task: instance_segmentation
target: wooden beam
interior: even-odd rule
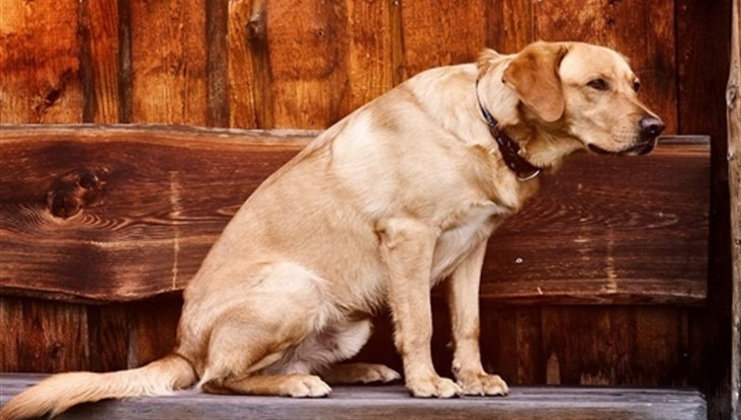
[[[741,418],[741,406],[739,402],[739,395],[741,391],[741,245],[741,91],[741,41],[739,33],[739,25],[741,21],[741,6],[738,0],[734,0],[732,14],[731,63],[727,90],[728,122],[728,156],[731,211],[733,276],[732,312],[732,324],[731,397],[731,418]]]
[[[508,397],[466,397],[451,399],[410,398],[407,390],[400,385],[386,386],[335,386],[330,397],[315,399],[299,399],[253,396],[212,395],[189,390],[169,396],[132,398],[81,405],[61,415],[60,419],[128,418],[147,419],[175,418],[184,419],[210,418],[229,419],[263,419],[286,418],[317,419],[331,418],[350,419],[360,418],[367,419],[418,418],[433,419],[465,418],[470,419],[567,419],[582,420],[600,418],[615,420],[632,419],[646,419],[698,420],[706,418],[706,406],[704,396],[698,391],[690,389],[579,387],[513,387]],[[42,379],[44,375],[3,374],[0,380],[4,384],[0,391],[0,404],[4,404],[12,396]]]
[[[3,126],[3,166],[0,182],[0,239],[3,245],[0,280],[0,292],[61,298],[124,302],[184,288],[229,218],[262,181],[296,153],[316,133],[306,132],[219,130],[125,126]],[[708,142],[704,137],[666,138],[653,154],[642,158],[605,158],[585,154],[573,157],[556,177],[544,180],[543,192],[518,215],[503,225],[491,242],[481,289],[482,299],[493,302],[590,303],[659,303],[702,304],[705,297],[707,229]]]

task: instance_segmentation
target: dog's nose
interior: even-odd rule
[[[653,138],[659,135],[665,128],[665,124],[659,118],[652,116],[643,116],[639,121],[639,126],[641,133],[644,137]]]

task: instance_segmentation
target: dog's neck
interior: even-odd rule
[[[518,179],[522,181],[527,181],[536,177],[542,172],[542,168],[535,166],[522,156],[519,153],[521,149],[518,143],[515,141],[500,128],[498,122],[481,102],[478,91],[478,87],[479,81],[477,80],[475,85],[477,102],[479,107],[488,127],[489,132],[497,144],[499,152],[507,167],[514,172]]]
[[[565,158],[576,151],[584,149],[583,143],[570,135],[560,128],[558,123],[545,124],[529,111],[522,105],[513,89],[505,85],[501,80],[501,73],[508,60],[505,59],[494,65],[495,69],[490,69],[487,74],[476,82],[476,99],[481,108],[489,112],[497,126],[499,131],[514,142],[519,150],[517,154],[523,161],[546,172],[552,172],[559,168]],[[507,161],[503,154],[504,163],[512,169]],[[489,123],[483,115],[484,123]]]

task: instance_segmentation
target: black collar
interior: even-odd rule
[[[501,155],[507,167],[514,172],[520,181],[525,181],[530,180],[538,176],[543,170],[535,166],[529,162],[518,153],[520,149],[519,145],[499,128],[497,121],[483,105],[480,100],[478,93],[478,79],[475,86],[477,102],[491,134],[496,141]]]

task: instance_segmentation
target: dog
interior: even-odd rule
[[[184,291],[184,307],[178,329],[178,345],[172,354],[137,369],[108,373],[73,372],[53,376],[13,398],[2,410],[2,418],[14,419],[61,412],[78,403],[111,398],[164,394],[194,385],[209,393],[325,397],[332,391],[328,383],[389,382],[402,376],[384,365],[338,363],[355,355],[371,335],[370,315],[388,306],[394,323],[394,342],[403,360],[404,382],[412,396],[445,398],[461,395],[506,395],[509,387],[501,377],[485,372],[480,361],[478,291],[487,240],[499,223],[517,212],[536,191],[541,177],[553,173],[567,156],[584,149],[603,154],[638,155],[650,152],[665,124],[637,98],[639,81],[624,57],[611,49],[583,43],[539,41],[510,56],[484,49],[476,63],[435,68],[416,75],[334,124],[267,180],[249,198],[231,220]],[[456,381],[437,375],[432,363],[430,288],[446,280],[454,345],[453,371]]]

